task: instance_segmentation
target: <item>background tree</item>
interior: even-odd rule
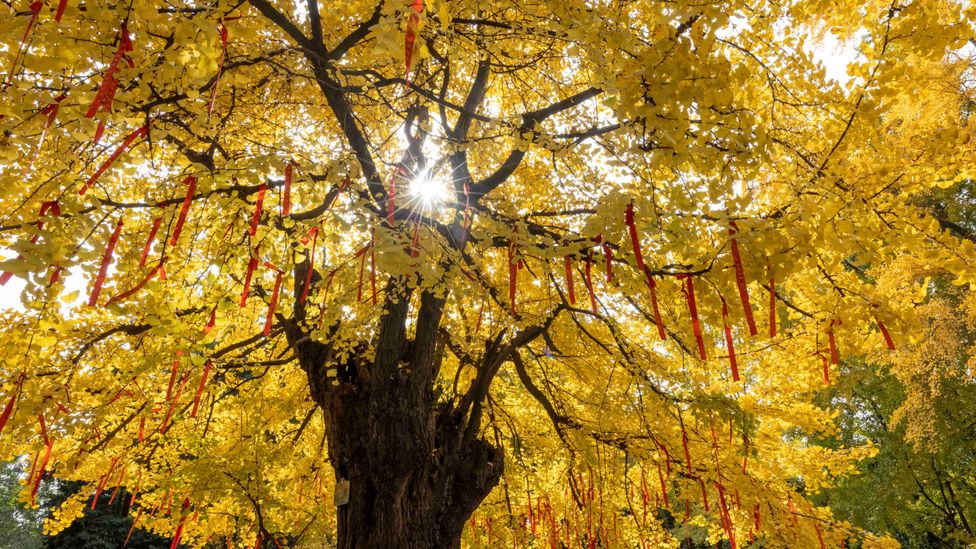
[[[865,275],[915,252],[962,284],[974,282],[975,247],[946,232],[912,197],[959,180],[971,172],[972,130],[958,106],[971,99],[969,63],[956,52],[973,33],[974,10],[951,2],[791,4],[554,1],[533,3],[453,1],[302,3],[61,2],[12,5],[2,36],[11,62],[0,112],[4,136],[0,233],[14,255],[2,268],[26,281],[24,310],[4,317],[4,453],[31,451],[39,465],[27,485],[49,471],[89,486],[62,506],[54,528],[66,526],[88,502],[84,497],[124,486],[137,497],[130,512],[151,529],[198,546],[217,537],[242,544],[310,541],[348,547],[454,547],[466,532],[472,544],[642,545],[674,541],[660,516],[705,530],[709,540],[796,547],[874,540],[804,498],[848,474],[873,446],[817,448],[783,433],[835,431],[834,411],[813,401],[818,390],[837,375],[838,359],[904,343],[917,329],[911,296],[879,288]],[[848,88],[827,80],[804,44],[824,28],[858,45]]]

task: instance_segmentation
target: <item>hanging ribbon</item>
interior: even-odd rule
[[[139,268],[143,268],[145,265],[150,251],[156,235],[161,225],[162,219],[163,218],[159,217],[154,219],[145,245],[139,263]]]
[[[743,431],[743,451],[744,455],[743,460],[741,471],[744,476],[747,470],[747,465],[749,453],[749,438],[747,433]]]
[[[817,353],[821,360],[822,366],[823,380],[825,385],[829,385],[830,381],[829,374],[829,362],[827,356],[821,352]]]
[[[518,264],[514,261],[516,254],[516,246],[514,241],[510,240],[508,248],[509,285],[509,294],[510,306],[512,314],[516,316],[516,296],[517,280]]]
[[[369,252],[370,254],[370,264],[371,286],[371,301],[373,306],[377,305],[377,296],[375,258],[375,228],[371,226],[371,236]]]
[[[571,256],[568,255],[564,257],[565,280],[567,287],[570,304],[575,305],[575,292],[572,271],[572,261]]]
[[[644,265],[640,243],[635,221],[633,202],[629,202],[625,211],[625,221],[627,225],[631,239],[637,267],[639,271],[644,271],[645,267]]]
[[[646,277],[650,292],[652,309],[656,326],[658,330],[659,336],[662,341],[667,340],[667,335],[663,323],[656,294],[656,283],[649,270],[645,270]]]
[[[171,368],[171,374],[169,379],[168,386],[166,394],[164,401],[169,401],[172,395],[172,392],[175,385],[175,381],[177,377],[180,358],[178,358],[182,356],[182,351],[176,351],[177,358],[173,362]]]
[[[584,273],[585,277],[584,280],[589,296],[592,310],[594,314],[599,314],[597,302],[593,287],[591,275],[592,251],[589,251],[584,266]]]
[[[721,301],[722,305],[722,314],[725,338],[728,352],[733,381],[739,382],[740,378],[738,370],[730,323],[728,317],[728,313],[726,301],[722,297]]]
[[[27,47],[27,40],[35,24],[43,4],[42,0],[36,0],[29,5],[31,16],[11,66],[11,68],[3,86],[4,89],[12,84],[14,75],[21,55],[26,55]]]
[[[208,119],[213,112],[217,90],[226,56],[228,36],[228,31],[225,25],[221,23],[219,30],[221,45],[221,52],[218,64],[218,68],[215,80],[211,90],[208,105]]]
[[[749,329],[750,335],[756,335],[758,331],[751,307],[746,279],[742,262],[741,255],[737,240],[739,230],[735,222],[730,222],[731,251],[738,290]]]
[[[290,198],[293,174],[293,168],[295,164],[290,159],[285,168],[283,191],[281,207],[282,209],[282,216],[286,216],[289,215],[291,207],[291,200]]]
[[[817,523],[814,524],[817,535],[819,541],[820,549],[827,549],[820,525]]]
[[[45,471],[51,455],[54,443],[54,439],[46,439],[46,445],[45,454],[38,471],[31,492],[31,501],[34,501],[39,488],[40,483],[44,476]]]
[[[776,301],[775,278],[770,277],[769,282],[769,290],[770,294],[769,307],[769,315],[770,337],[775,338],[777,334],[777,324]]]
[[[113,504],[120,490],[121,486],[126,474],[126,470],[122,469],[118,480],[116,486],[108,503],[109,507]]]
[[[730,541],[731,549],[737,549],[737,545],[734,530],[724,492],[724,488],[721,483],[715,482],[718,490],[721,509],[721,515],[723,526]]]
[[[111,166],[138,138],[148,135],[148,126],[143,126],[128,135],[123,142],[86,182],[79,191],[79,195],[84,195],[91,186],[97,181],[100,176],[108,170]]]
[[[875,320],[889,350],[897,350],[888,330],[883,322],[879,316],[874,315]]]
[[[258,257],[258,249],[255,247],[254,254],[250,257],[245,276],[243,289],[240,301],[240,307],[245,307],[254,271],[256,270],[259,261]]]
[[[267,183],[261,183],[258,189],[254,212],[253,213],[249,228],[249,233],[252,237],[256,235],[258,225],[260,221],[263,207],[263,203],[267,189]]]
[[[131,68],[135,66],[134,62],[126,55],[133,50],[126,23],[122,22],[120,31],[119,44],[116,52],[111,61],[93,101],[85,114],[85,118],[93,118],[99,111],[106,112],[111,112],[115,94],[119,84],[116,75],[120,69],[119,64],[124,59]],[[105,127],[104,121],[99,123],[93,142],[98,143]]]
[[[268,337],[270,334],[278,299],[282,283],[283,271],[273,264],[265,261],[264,266],[273,270],[276,271],[276,276],[268,311],[263,331],[264,336]]]
[[[55,21],[60,23],[64,12],[67,6],[68,0],[60,0],[55,15]]]
[[[195,418],[197,413],[198,407],[201,400],[202,394],[206,384],[212,364],[211,360],[207,360],[204,369],[195,397],[193,406],[191,412],[190,417]]]
[[[216,319],[216,312],[217,310],[216,305],[212,310],[208,320],[202,332],[204,336],[209,333],[215,327]]]
[[[46,106],[41,112],[46,116],[46,120],[37,144],[32,152],[27,169],[28,173],[32,169],[33,165],[43,146],[48,130],[53,126],[59,111],[61,101],[66,98],[66,95],[62,94],[55,98],[54,102]]]
[[[125,299],[133,295],[143,288],[146,284],[162,270],[167,257],[160,258],[159,264],[149,272],[146,276],[130,289],[122,293],[111,298],[104,306],[108,306]]]
[[[18,379],[16,387],[13,393],[7,403],[0,417],[0,434],[3,430],[12,413],[21,391],[23,381],[27,375],[21,373]]]
[[[827,333],[829,346],[831,363],[837,365],[839,361],[837,348],[834,334],[833,330],[833,326],[838,323],[836,320],[832,320],[830,328]]]
[[[698,313],[696,300],[694,292],[693,276],[689,274],[682,274],[677,277],[680,280],[685,280],[685,294],[687,303],[692,321],[694,334],[696,339],[699,354],[702,360],[706,360],[706,353]]]
[[[424,10],[424,0],[413,0],[406,29],[404,45],[405,45],[405,78],[407,86],[410,86],[410,74],[412,67],[412,61],[417,33],[419,30],[420,17]]]
[[[682,433],[682,442],[684,453],[686,460],[686,465],[688,474],[691,475],[692,473],[692,464],[689,447],[689,440],[687,434],[683,425],[681,426]]]
[[[114,230],[109,239],[102,258],[101,264],[94,283],[93,289],[88,302],[88,306],[95,306],[96,304],[106,277],[108,267],[111,262],[114,250],[119,239],[123,225],[123,218],[120,216]]]
[[[668,494],[664,477],[661,466],[660,461],[657,462],[657,467],[664,505],[666,509],[670,509]]]
[[[310,238],[311,243],[309,247],[308,263],[308,267],[303,285],[303,289],[299,301],[303,306],[306,302],[309,291],[314,267],[314,255],[317,236],[319,229],[318,227],[312,227],[309,231],[308,236],[302,238],[302,244],[308,244],[310,235]]]
[[[187,516],[187,512],[186,512],[190,505],[190,500],[185,497],[182,507],[181,517],[171,542],[170,549],[177,549],[181,538],[184,526]]]
[[[606,280],[608,283],[612,281],[613,276],[612,267],[612,251],[610,247],[608,242],[604,241],[602,245],[603,252],[604,252],[606,268]]]
[[[101,479],[98,484],[91,504],[91,509],[95,509],[98,499],[98,498],[102,491],[106,482],[114,470],[119,457],[113,458],[108,471]]]
[[[180,383],[177,388],[160,428],[160,433],[165,434],[168,429],[170,420],[184,388],[189,378],[189,374],[187,372],[182,378]]]
[[[185,223],[189,208],[193,199],[197,180],[195,176],[190,175],[185,178],[183,182],[187,187],[187,191],[178,216],[170,241],[171,246],[177,246],[179,236]]]

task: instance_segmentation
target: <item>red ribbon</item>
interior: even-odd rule
[[[282,203],[282,215],[285,216],[289,215],[291,207],[291,201],[290,197],[293,174],[293,169],[294,163],[290,161],[285,168]]]
[[[165,434],[168,428],[170,419],[185,386],[189,378],[189,374],[185,374],[182,378],[180,383],[172,400],[160,428],[160,433]]]
[[[115,456],[112,460],[109,471],[102,477],[97,486],[91,505],[91,509],[95,509],[97,502],[98,498],[104,487],[104,485],[113,471],[119,458]]]
[[[309,230],[309,234],[311,237],[311,244],[309,247],[309,252],[308,261],[309,265],[303,285],[303,289],[299,301],[303,306],[306,302],[314,269],[314,254],[317,235],[319,230],[318,227],[313,227]],[[308,243],[308,236],[303,239],[303,244]]]
[[[612,251],[610,247],[608,242],[604,242],[602,246],[605,257],[606,267],[606,280],[608,283],[612,281],[613,276],[612,267]]]
[[[109,239],[106,247],[103,256],[99,270],[95,279],[94,286],[88,302],[88,306],[96,306],[102,287],[104,283],[108,267],[111,262],[114,250],[119,239],[123,225],[123,218],[120,216],[115,228]]]
[[[139,266],[140,268],[144,267],[156,235],[160,227],[162,220],[161,216],[160,218],[155,218],[152,225],[145,245],[141,256]]]
[[[646,277],[650,292],[652,309],[656,326],[658,330],[659,336],[662,341],[666,340],[667,337],[659,307],[659,306],[656,294],[656,283],[649,271],[645,270]]]
[[[166,258],[165,257],[160,260],[158,265],[154,268],[141,280],[134,286],[131,289],[111,298],[105,305],[107,306],[125,299],[133,295],[143,288],[147,283],[163,269]]]
[[[47,439],[45,454],[40,466],[31,491],[31,500],[34,500],[38,491],[40,483],[42,479],[51,455],[54,443],[53,439]]]
[[[684,452],[686,459],[686,466],[690,476],[692,469],[692,465],[689,447],[688,443],[689,439],[682,424],[682,443]]]
[[[190,175],[185,178],[183,183],[187,186],[187,191],[170,241],[170,246],[176,246],[187,216],[189,208],[193,199],[197,180],[195,176]]]
[[[39,154],[45,140],[47,131],[53,126],[59,111],[60,102],[67,97],[63,93],[56,98],[54,102],[45,107],[41,113],[47,116],[43,130],[31,156],[28,166],[28,171],[32,169],[33,164]]]
[[[371,300],[373,306],[377,305],[376,271],[375,262],[375,228],[371,228],[371,244],[369,249],[370,255],[371,292]]]
[[[658,460],[657,467],[664,505],[666,509],[670,509],[668,495],[665,481],[660,462]]]
[[[719,495],[719,499],[721,507],[722,523],[730,542],[732,549],[737,549],[737,545],[735,535],[724,492],[724,486],[720,483],[716,483]]]
[[[775,279],[776,278],[770,277],[769,282],[770,291],[769,312],[770,338],[775,338],[777,334],[777,325],[776,302]]]
[[[738,233],[738,228],[734,222],[731,222],[730,235],[732,235],[731,242],[731,251],[738,290],[749,329],[750,335],[756,335],[758,332],[751,305],[740,252],[736,236]]]
[[[424,4],[423,0],[413,0],[406,30],[405,37],[405,79],[408,86],[410,85],[410,74],[412,66],[412,57],[421,15],[424,10]]]
[[[108,170],[115,161],[132,145],[135,140],[148,134],[148,126],[143,126],[128,135],[123,142],[86,182],[79,191],[79,195],[84,195],[87,191],[98,179],[104,172]]]
[[[575,294],[574,283],[572,273],[572,263],[571,256],[568,255],[564,257],[565,276],[569,297],[570,303],[575,305]]]
[[[823,380],[826,385],[829,385],[830,381],[829,376],[829,362],[826,356],[822,353],[818,353],[818,356],[821,358],[823,374]]]
[[[42,202],[39,213],[39,217],[43,217],[50,212],[53,216],[57,217],[61,215],[60,207],[57,200]],[[13,272],[2,272],[0,275],[0,287],[9,282],[13,275]],[[39,219],[36,223],[38,231],[43,230],[44,222]],[[39,238],[40,234],[36,234],[30,238],[31,244],[35,244]],[[16,259],[20,260],[24,258],[23,254],[18,254]],[[56,280],[50,283],[53,284]],[[57,274],[59,271],[55,271]]]
[[[111,61],[93,101],[85,115],[85,118],[93,118],[98,111],[111,112],[115,94],[119,84],[116,75],[119,70],[119,64],[124,58],[130,67],[135,67],[134,62],[126,56],[134,49],[129,36],[127,26],[123,23],[120,30],[120,35],[118,48]],[[104,130],[104,121],[99,124],[94,137],[94,143],[98,142]]]
[[[889,350],[894,351],[896,348],[888,330],[882,320],[875,314],[875,319],[878,326]]]
[[[694,292],[693,279],[692,275],[686,274],[678,275],[678,279],[684,279],[686,283],[685,293],[687,302],[693,325],[693,329],[701,359],[706,361],[706,353],[697,309],[697,305]]]
[[[645,268],[637,229],[636,227],[633,203],[632,202],[627,205],[625,212],[625,221],[627,225],[631,239],[637,267],[639,270],[644,271]]]
[[[60,23],[64,12],[67,6],[67,0],[60,0],[60,1],[55,14],[55,18],[56,22]]]
[[[276,271],[276,275],[275,282],[264,327],[263,332],[264,336],[269,337],[273,321],[275,311],[282,283],[283,271],[271,263],[269,262],[265,262],[265,266]]]
[[[3,411],[0,415],[0,434],[3,430],[12,413],[21,391],[23,381],[26,376],[22,373],[19,378],[14,392],[11,396]]]
[[[591,308],[594,314],[599,314],[595,293],[593,287],[591,275],[592,253],[591,251],[587,256],[584,266],[584,273],[585,277],[584,280],[589,296],[591,304]]]
[[[831,329],[827,332],[830,354],[831,362],[836,365],[839,361],[837,348],[834,334],[832,329],[836,321],[831,321]]]
[[[267,189],[267,183],[261,183],[258,189],[254,212],[253,213],[249,228],[249,233],[252,237],[256,235],[257,228],[261,217],[264,199]]]
[[[731,328],[728,318],[728,313],[726,301],[722,298],[722,316],[723,320],[725,337],[733,379],[736,382],[740,380],[737,364]]]
[[[228,32],[226,26],[221,23],[219,30],[221,45],[221,53],[218,65],[218,70],[210,95],[208,106],[208,118],[212,113],[215,102],[216,94],[226,56],[226,49],[228,38]]]
[[[196,394],[190,416],[191,418],[195,418],[202,395],[204,389],[207,381],[212,364],[210,360],[206,360],[204,369]]]
[[[216,320],[216,312],[218,308],[214,307],[211,312],[210,316],[202,332],[205,335],[209,333],[214,328]]]
[[[240,301],[240,307],[245,307],[254,271],[256,270],[259,261],[257,255],[259,250],[255,249],[254,254],[250,257],[244,281],[244,285]]]
[[[173,362],[171,368],[171,374],[168,385],[166,396],[164,400],[169,401],[172,395],[172,391],[174,387],[178,372],[179,363],[179,359],[182,355],[182,351],[177,351],[177,358]]]
[[[824,540],[821,529],[819,524],[815,523],[814,525],[818,537],[820,548],[821,549],[827,549],[827,547]]]
[[[27,39],[35,24],[43,4],[42,0],[36,0],[30,4],[29,8],[32,13],[29,21],[11,66],[11,68],[3,87],[4,89],[12,83],[14,74],[21,55],[26,53],[26,45]]]

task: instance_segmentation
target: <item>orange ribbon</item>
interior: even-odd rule
[[[190,175],[185,178],[183,183],[187,185],[187,191],[176,222],[170,242],[171,247],[177,245],[179,236],[185,223],[189,208],[193,199],[197,180],[195,176]]]
[[[93,289],[88,302],[89,307],[97,305],[98,298],[106,277],[108,267],[111,262],[114,250],[119,239],[123,225],[123,218],[120,216],[113,232],[109,240],[105,249],[99,270],[96,277]]]

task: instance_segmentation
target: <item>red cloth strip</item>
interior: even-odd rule
[[[725,337],[733,379],[736,382],[740,380],[737,364],[731,329],[728,317],[727,305],[723,297],[722,302],[722,313]]]
[[[218,70],[210,95],[208,106],[208,117],[212,114],[215,102],[216,94],[226,56],[226,49],[228,38],[228,31],[225,25],[221,24],[219,30],[221,45],[221,54],[218,63]]]
[[[148,135],[148,126],[143,126],[128,135],[123,142],[86,182],[79,191],[79,195],[84,195],[91,186],[97,181],[100,176],[108,170],[111,166],[138,138]]]
[[[190,417],[195,418],[202,395],[204,389],[207,381],[212,364],[211,360],[207,360],[204,369],[195,397],[193,406],[191,412]]]
[[[55,21],[60,23],[64,12],[67,6],[67,0],[60,0],[55,14]]]
[[[160,428],[160,433],[165,434],[168,428],[170,420],[184,388],[189,378],[189,374],[187,372],[182,378],[180,383],[177,388]]]
[[[39,488],[40,483],[42,479],[51,455],[54,443],[54,439],[47,439],[45,454],[38,471],[31,491],[31,500],[34,501]]]
[[[177,245],[179,236],[185,223],[189,208],[193,199],[197,180],[195,176],[190,175],[185,178],[183,183],[187,185],[187,191],[176,222],[170,242],[171,247]]]
[[[516,300],[517,278],[518,264],[514,261],[516,246],[514,241],[510,241],[508,248],[509,283],[509,296],[511,311],[513,315],[516,315]]]
[[[123,225],[123,218],[120,216],[114,230],[109,239],[102,258],[101,264],[94,283],[93,289],[88,302],[89,307],[97,305],[98,298],[106,277],[108,267],[111,262],[114,250],[119,239]]]
[[[875,319],[879,329],[884,339],[889,350],[897,350],[888,330],[882,320],[875,314]]]
[[[214,328],[216,320],[216,312],[217,310],[215,306],[212,310],[208,320],[202,332],[205,335],[209,333]]]
[[[612,251],[610,247],[608,242],[604,242],[602,246],[605,258],[606,268],[606,280],[608,283],[612,281],[613,276],[612,267]]]
[[[303,289],[299,301],[303,306],[306,302],[314,269],[314,255],[317,236],[319,231],[318,227],[312,227],[309,231],[311,238],[311,242],[309,249],[308,261],[309,265],[303,285]]]
[[[245,307],[254,271],[256,270],[259,260],[257,256],[259,250],[256,248],[254,253],[249,260],[245,276],[243,289],[240,301],[240,307]]]
[[[36,0],[30,4],[29,8],[32,13],[13,61],[10,70],[3,87],[4,88],[12,84],[14,75],[21,55],[25,54],[27,40],[35,24],[43,4],[42,0]]]
[[[110,63],[92,103],[86,113],[85,118],[93,118],[98,111],[108,112],[112,111],[112,105],[118,86],[118,80],[116,76],[119,70],[119,64],[124,58],[128,63],[130,67],[134,66],[133,62],[126,57],[133,49],[126,24],[122,23],[121,27],[118,47]],[[94,139],[97,144],[104,127],[104,121],[99,126]]]
[[[165,257],[160,260],[159,264],[148,273],[145,277],[129,290],[113,297],[105,304],[107,306],[125,299],[133,295],[143,288],[146,284],[162,270],[166,259]]]
[[[377,305],[377,289],[376,285],[377,279],[375,263],[375,228],[371,228],[371,245],[369,250],[370,256],[371,293],[371,300],[373,306]]]
[[[656,283],[649,271],[645,269],[645,274],[650,292],[652,309],[656,326],[658,330],[659,336],[662,341],[666,340],[667,336],[660,311],[656,293]]]
[[[406,30],[404,43],[405,51],[405,79],[408,86],[410,85],[410,74],[412,66],[412,59],[418,29],[419,31],[420,16],[424,10],[424,0],[413,0]]]
[[[831,323],[831,329],[827,332],[830,354],[831,362],[836,365],[839,361],[837,348],[834,334],[832,329],[834,322]]]
[[[594,314],[599,314],[597,302],[593,287],[591,274],[592,252],[587,255],[584,266],[584,280],[589,296],[592,310]]]
[[[657,467],[664,505],[666,509],[670,509],[668,494],[665,481],[660,462],[658,462]]]
[[[182,351],[177,351],[177,358],[173,362],[171,368],[171,374],[169,380],[166,396],[164,400],[169,401],[172,395],[172,392],[174,387],[178,372],[179,364],[179,357],[182,356]]]
[[[689,440],[686,431],[682,425],[682,443],[684,452],[686,459],[686,466],[689,474],[691,474],[692,469],[692,465],[689,447],[688,442]]]
[[[91,509],[95,509],[97,502],[98,498],[104,487],[104,485],[114,470],[119,457],[113,458],[109,469],[107,473],[102,477],[97,486],[91,505]]]
[[[777,334],[777,324],[776,301],[775,278],[770,277],[769,282],[770,301],[769,302],[769,315],[770,337],[775,338]]]
[[[249,228],[249,233],[252,237],[256,235],[258,225],[260,221],[263,207],[263,203],[267,189],[267,183],[261,183],[258,189],[254,212],[253,213]]]
[[[275,282],[264,327],[263,332],[264,336],[268,337],[270,334],[279,295],[282,283],[283,272],[277,268]],[[267,262],[265,266],[269,265]]]
[[[731,240],[731,251],[738,290],[749,329],[750,335],[756,335],[758,332],[749,297],[747,284],[739,248],[736,236],[739,232],[738,228],[733,221],[730,228]]]
[[[144,248],[140,259],[139,268],[144,267],[156,235],[161,225],[162,219],[161,217],[154,219]]]
[[[829,385],[830,381],[829,376],[829,362],[827,357],[823,353],[818,353],[819,357],[821,358],[823,374],[823,380],[826,385]]]
[[[632,202],[627,205],[625,212],[625,221],[627,225],[631,239],[637,267],[639,270],[644,271],[644,264],[638,233],[636,226],[633,203]]]
[[[291,201],[290,197],[291,191],[294,162],[289,161],[285,168],[282,202],[282,215],[285,216],[289,215],[291,207]]]
[[[572,270],[572,261],[571,256],[568,255],[564,257],[564,263],[565,277],[570,303],[574,305],[576,300]]]
[[[706,360],[707,358],[698,313],[696,300],[694,292],[693,275],[684,274],[677,277],[686,281],[685,293],[688,306],[693,325],[693,329],[701,359]]]

